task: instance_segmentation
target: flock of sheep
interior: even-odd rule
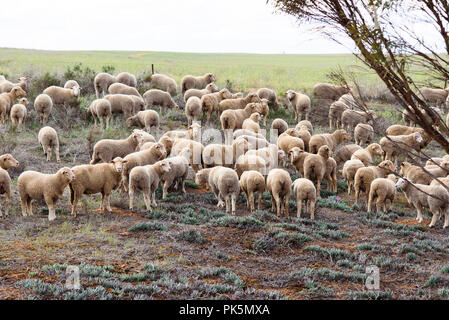
[[[116,188],[128,193],[131,210],[136,192],[142,192],[147,210],[157,205],[155,193],[158,186],[162,186],[164,200],[171,186],[185,193],[184,183],[191,167],[194,171],[196,184],[212,190],[218,200],[218,207],[226,207],[226,212],[235,215],[237,196],[244,191],[250,212],[255,210],[255,194],[258,193],[257,208],[261,208],[262,193],[267,190],[272,196],[272,212],[288,215],[289,201],[292,190],[297,202],[297,217],[301,216],[302,202],[313,220],[316,200],[320,196],[321,180],[327,180],[327,189],[337,192],[337,172],[348,182],[348,194],[353,194],[357,203],[362,193],[366,193],[369,212],[375,200],[377,211],[388,209],[387,204],[391,205],[399,188],[404,192],[407,199],[417,210],[417,219],[422,222],[422,208],[427,208],[434,214],[430,226],[434,226],[441,214],[445,214],[444,229],[449,223],[449,192],[420,167],[403,161],[397,168],[401,151],[414,150],[418,153],[430,143],[431,138],[423,129],[413,127],[413,114],[403,114],[408,126],[392,125],[386,131],[387,136],[374,143],[373,123],[378,116],[371,110],[357,111],[357,100],[349,88],[320,82],[313,89],[314,98],[332,101],[329,108],[329,126],[333,133],[313,134],[313,124],[308,120],[312,109],[310,96],[291,90],[286,91],[286,97],[295,113],[296,127],[290,128],[285,120],[277,118],[272,121],[269,142],[265,134],[268,110],[279,106],[276,93],[266,87],[245,95],[217,88],[215,75],[211,73],[200,76],[186,76],[181,80],[180,90],[184,100],[188,129],[167,131],[157,139],[150,133],[159,131],[159,117],[164,115],[169,108],[180,108],[172,98],[178,94],[178,86],[175,80],[163,74],[154,74],[147,80],[151,89],[140,95],[135,76],[124,71],[116,76],[105,73],[98,73],[94,80],[96,98],[86,111],[94,117],[96,127],[98,118],[101,128],[108,127],[112,114],[123,114],[128,128],[135,127],[128,138],[120,140],[106,139],[98,141],[94,147],[90,164],[62,168],[56,174],[45,174],[33,171],[25,171],[18,177],[18,184],[23,216],[32,215],[32,200],[45,200],[49,210],[49,220],[55,219],[55,205],[69,186],[72,215],[76,216],[76,204],[83,194],[102,194],[101,210],[111,211],[110,194]],[[59,142],[57,132],[46,124],[53,108],[59,106],[69,107],[78,98],[82,89],[75,80],[68,80],[64,87],[51,86],[36,98],[33,105],[44,127],[39,131],[38,139],[49,162],[53,151],[59,163]],[[2,125],[10,118],[12,126],[22,126],[27,113],[27,78],[20,78],[18,83],[12,83],[0,75],[0,108]],[[0,194],[6,194],[4,217],[8,217],[8,205],[11,193],[11,180],[7,172],[8,168],[19,165],[13,156],[8,154],[0,156]],[[425,167],[434,177],[442,177],[441,181],[448,185],[449,156],[442,158],[432,158]],[[448,91],[426,88],[421,92],[425,99],[439,106],[449,102]],[[207,140],[204,135],[209,129],[213,113],[221,123],[221,130],[216,130],[220,141],[203,145]],[[295,168],[302,176],[293,182],[286,168]],[[357,143],[338,146],[351,139]],[[376,156],[382,156],[382,162],[375,164]],[[223,133],[224,143],[220,140]]]

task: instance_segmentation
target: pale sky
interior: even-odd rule
[[[346,53],[351,52],[344,47],[298,26],[293,18],[283,15],[275,14],[272,6],[266,4],[266,0],[81,0],[72,1],[52,0],[16,0],[14,1],[2,1],[0,13],[0,47],[5,47],[52,50],[118,50],[141,51],[204,52],[286,53],[310,54],[319,53]]]

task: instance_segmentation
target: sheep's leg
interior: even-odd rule
[[[9,214],[9,205],[10,195],[8,192],[5,196],[5,218],[7,218]],[[0,218],[2,217],[1,208],[0,210]]]
[[[289,192],[284,196],[284,201],[285,203],[284,208],[285,214],[288,218],[289,214],[289,206],[290,192]]]
[[[272,205],[271,208],[271,212],[274,212],[275,210],[275,200],[272,192],[270,190],[271,200]]]
[[[151,212],[152,211],[151,204],[151,193],[149,192],[144,192],[143,197],[144,197],[144,201],[146,205],[147,210]]]
[[[314,220],[315,206],[315,200],[309,200],[310,212],[310,214],[311,220]]]
[[[278,194],[274,194],[274,198],[276,205],[276,212],[278,217],[280,217],[280,209],[281,203],[280,198]]]
[[[331,117],[330,119],[329,117],[329,129],[332,130],[332,122],[333,122]]]
[[[132,210],[133,210],[133,205],[134,193],[130,187],[129,192],[129,209]]]
[[[79,197],[76,191],[74,191],[73,190],[74,196],[72,204],[72,209],[71,216],[76,217],[76,208],[78,201]]]
[[[383,197],[378,197],[377,199],[376,206],[377,212],[380,212],[382,208],[383,206],[384,208],[384,213],[386,213],[385,206],[385,199],[381,198]]]
[[[157,207],[156,196],[156,188],[154,188],[152,192],[152,203],[154,207]]]
[[[448,207],[445,211],[445,219],[444,223],[443,228],[444,229],[449,226],[449,209]]]
[[[27,206],[28,214],[29,216],[33,216],[32,207],[32,200],[33,199],[29,198],[27,200]]]
[[[105,207],[104,202],[105,204],[105,196],[103,192],[101,196],[102,196],[102,197],[100,210],[103,211],[104,211]]]
[[[417,218],[416,218],[420,224],[423,220],[422,211],[422,207],[419,205],[416,206],[417,212]]]
[[[55,148],[56,160],[58,162],[60,162],[59,147],[60,146],[56,146]]]
[[[107,210],[109,213],[113,210],[111,210],[110,201],[110,193],[106,193],[105,195],[106,197],[107,206]]]
[[[239,195],[234,193],[232,194],[231,195],[231,211],[233,216],[235,216],[236,206],[236,201],[238,196]]]
[[[317,187],[316,185],[317,193],[317,197],[320,198],[321,198],[320,193],[321,183],[321,179],[318,178],[317,181]]]
[[[250,210],[251,214],[255,209],[255,204],[254,193],[252,190],[250,193],[249,191],[249,196]]]
[[[298,196],[296,200],[297,202],[297,218],[300,218],[301,217],[302,201]]]
[[[226,212],[227,213],[231,212],[230,211],[230,195],[228,194],[223,198],[225,198]]]
[[[218,196],[216,193],[217,199],[218,197],[218,202],[217,207],[219,208],[223,208],[225,206],[225,202],[223,200],[223,195],[222,197],[221,192],[218,192]]]
[[[108,129],[109,128],[110,120],[111,117],[108,115],[106,118],[106,129]]]
[[[355,203],[358,204],[358,200],[360,191],[360,188],[355,187]]]
[[[258,203],[258,210],[261,210],[261,203],[263,191],[258,191],[258,201],[257,199]]]
[[[434,226],[438,220],[439,219],[439,215],[440,215],[438,211],[437,212],[433,212],[433,214],[431,222],[429,225],[430,228]]]
[[[370,193],[368,197],[368,201],[367,210],[368,212],[372,212],[371,211],[372,204],[374,199],[373,199],[374,197],[372,193]],[[377,212],[379,212],[379,208],[377,205]]]
[[[103,129],[104,125],[104,121],[103,117],[99,117],[100,125],[101,129]]]
[[[54,204],[55,203],[48,203],[49,215],[48,217],[49,221],[52,221],[56,219]]]

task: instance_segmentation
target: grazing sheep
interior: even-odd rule
[[[138,191],[142,191],[147,210],[152,212],[151,206],[157,206],[155,193],[158,186],[161,178],[164,173],[169,172],[170,168],[170,163],[166,160],[159,161],[152,165],[140,166],[134,167],[131,171],[129,175],[129,209],[132,210],[133,206],[134,194]]]
[[[403,178],[407,178],[410,182],[420,184],[424,184],[429,185],[435,177],[437,178],[442,177],[446,177],[449,173],[449,161],[444,161],[438,166],[425,167],[426,173],[421,167],[413,165],[408,162],[402,162],[400,168],[400,174]]]
[[[244,154],[249,155],[256,155],[262,158],[263,158],[266,163],[266,172],[268,172],[272,169],[277,168],[280,161],[279,160],[280,156],[280,152],[285,153],[281,150],[279,150],[276,144],[269,144],[267,147],[259,148],[255,150],[249,150]]]
[[[386,178],[389,174],[394,173],[396,169],[392,162],[388,160],[382,162],[377,166],[371,166],[358,169],[354,178],[355,202],[358,203],[360,192],[365,192],[367,196],[369,196],[371,184],[372,181],[377,178]]]
[[[271,211],[274,212],[276,204],[276,213],[279,218],[282,211],[285,213],[285,216],[289,216],[288,210],[292,183],[291,177],[287,171],[283,169],[272,169],[268,174],[266,181],[266,189],[271,195],[272,201],[271,199],[272,204]]]
[[[126,120],[126,124],[128,128],[133,127],[131,126],[136,126],[140,128],[145,128],[146,132],[151,132],[151,130],[154,126],[156,133],[159,127],[159,116],[157,112],[153,110],[143,110],[145,111],[140,111],[135,115],[131,117],[130,117]]]
[[[449,161],[449,155],[445,155],[445,156],[441,158],[437,157],[434,157],[428,160],[426,163],[425,167],[427,167],[437,165],[441,165],[442,162],[446,160],[447,161]]]
[[[330,150],[334,152],[337,146],[345,141],[350,141],[351,137],[346,131],[342,129],[338,129],[331,134],[320,134],[312,136],[309,142],[309,152],[316,154],[321,146],[325,145],[329,146]]]
[[[317,197],[320,197],[320,188],[321,182],[326,175],[327,167],[328,159],[329,161],[331,155],[331,151],[328,146],[324,145],[324,146],[320,147],[317,154],[312,154],[306,157],[304,161],[304,177],[314,182],[315,182],[317,194]],[[331,187],[330,181],[328,181],[328,188]]]
[[[311,137],[311,135],[310,133],[305,126],[301,126],[297,125],[294,130],[295,130],[293,135],[291,136],[295,136],[302,139],[304,143],[304,147],[307,152],[309,151],[309,145]],[[288,131],[287,129],[286,133]]]
[[[69,184],[71,182],[76,178],[70,168],[64,167],[55,174],[45,174],[34,171],[26,171],[21,174],[18,179],[18,187],[21,200],[22,214],[24,217],[28,215],[33,216],[31,204],[32,200],[45,200],[48,207],[49,213],[48,218],[50,222],[56,218],[55,211],[55,206],[57,202],[62,196],[64,191]]]
[[[118,83],[111,84],[108,89],[108,92],[111,94],[119,94],[132,95],[140,97],[141,96],[137,89],[134,87],[133,87],[120,83],[116,82]]]
[[[79,87],[74,87],[70,89],[68,89],[56,86],[50,86],[43,91],[43,93],[48,95],[52,99],[53,105],[62,105],[67,108],[73,105],[73,101],[78,101],[79,97],[80,91]]]
[[[112,163],[104,163],[93,165],[84,165],[76,166],[71,169],[75,177],[75,179],[69,183],[70,201],[72,205],[72,210],[71,215],[76,218],[76,207],[79,200],[84,193],[89,195],[98,193],[102,193],[102,200],[100,210],[102,211],[106,210],[111,213],[110,199],[110,195],[113,190],[117,189],[122,179],[122,158],[116,158],[110,162]],[[105,208],[105,200],[107,204]]]
[[[214,93],[218,91],[218,88],[215,83],[210,83],[204,88],[206,89],[190,89],[185,92],[184,97],[184,101],[187,102],[190,97],[196,97],[200,99],[201,99],[201,97],[207,94]]]
[[[195,76],[187,75],[182,78],[181,83],[181,89],[183,97],[185,93],[185,92],[190,89],[194,88],[198,89],[202,89],[206,87],[209,83],[216,82],[216,78],[214,74],[210,73],[206,73],[205,75],[201,76]]]
[[[240,190],[245,193],[247,201],[247,207],[249,207],[251,214],[255,209],[255,202],[254,195],[256,191],[258,194],[258,204],[257,209],[261,211],[261,202],[263,193],[265,190],[265,180],[262,174],[257,171],[252,170],[250,171],[246,171],[241,175],[239,184],[240,186]]]
[[[201,139],[201,125],[197,123],[194,123],[188,127],[187,130],[174,130],[165,132],[163,136],[166,136],[171,138],[172,139],[181,138],[190,139],[196,141],[200,141]]]
[[[144,93],[143,97],[145,101],[145,109],[149,109],[154,106],[160,106],[160,110],[162,114],[167,112],[167,108],[179,108],[179,107],[174,101],[171,97],[170,94],[164,91],[157,89],[150,89]]]
[[[220,166],[234,168],[236,160],[247,152],[249,148],[249,144],[247,140],[238,138],[234,141],[232,145],[216,144],[210,144],[204,147],[202,154],[203,159],[205,168]]]
[[[47,157],[47,161],[51,161],[51,157],[52,149],[55,153],[57,162],[60,162],[59,149],[59,141],[57,132],[52,127],[46,126],[46,127],[41,128],[38,134],[38,141],[41,145],[43,149],[44,153]]]
[[[24,122],[27,114],[27,109],[26,107],[29,103],[27,99],[25,98],[21,98],[18,104],[13,105],[11,109],[10,118],[13,126],[15,127],[17,123],[17,126],[19,130],[20,128]]]
[[[350,92],[350,88],[349,88],[342,86],[333,85],[328,83],[317,83],[313,88],[313,94],[316,98],[321,99],[325,99],[334,100],[334,101],[340,98],[341,96]]]
[[[243,172],[252,170],[260,172],[262,175],[266,176],[267,174],[266,167],[267,169],[267,164],[263,158],[256,155],[250,155],[246,154],[237,158],[237,160],[235,164],[235,170],[240,178]]]
[[[411,127],[399,125],[392,125],[388,127],[386,131],[386,135],[391,136],[408,135],[417,132],[424,136],[425,130],[421,128]]]
[[[120,72],[115,78],[117,82],[131,87],[137,87],[137,80],[135,76],[127,72]]]
[[[384,137],[380,140],[380,144],[382,148],[383,152],[383,160],[392,160],[393,157],[396,166],[398,158],[401,153],[405,154],[415,150],[418,152],[418,157],[420,157],[421,150],[427,146],[430,141],[430,136],[424,138],[419,132],[417,132],[407,135],[392,136]]]
[[[303,178],[297,178],[293,183],[293,192],[295,196],[297,204],[297,218],[300,218],[301,215],[302,203],[304,200],[306,210],[310,211],[310,219],[314,221],[314,215],[316,200],[316,189],[314,185],[310,180]]]
[[[158,142],[162,143],[165,147],[168,155],[171,151],[175,140],[165,135],[161,137]],[[176,139],[182,139],[182,136],[181,138],[177,137]]]
[[[238,139],[242,139],[246,140],[249,144],[249,149],[256,150],[262,148],[268,147],[271,144],[264,138],[260,138],[252,136],[244,135],[243,135],[238,138]]]
[[[305,116],[305,120],[309,120],[309,115],[311,111],[311,101],[309,97],[307,95],[293,91],[294,90],[288,90],[286,93],[288,99],[295,113],[295,118],[298,122],[302,120],[303,113]]]
[[[100,97],[100,93],[104,96],[108,93],[108,89],[110,85],[111,85],[117,81],[115,77],[107,73],[102,72],[97,74],[94,79],[94,85],[96,94],[96,98],[99,99]]]
[[[256,133],[252,131],[241,129],[237,129],[239,130],[235,130],[233,134],[233,139],[235,140],[240,137],[243,136],[252,136],[261,139],[266,139],[265,136],[260,133]]]
[[[431,222],[428,227],[433,227],[436,223],[441,213],[444,213],[445,219],[443,228],[445,229],[449,224],[449,192],[442,186],[431,186],[419,184],[413,184],[407,180],[400,178],[396,184],[396,188],[402,190],[411,203],[417,210],[417,219],[420,224],[423,220],[422,211],[423,207],[429,208],[433,215]]]
[[[111,110],[112,114],[123,113],[126,119],[134,115],[135,104],[133,99],[132,96],[127,95],[123,94],[109,94],[103,97],[110,102],[111,106]]]
[[[274,90],[267,88],[261,88],[256,91],[256,93],[260,99],[267,99],[269,103],[270,106],[276,109],[278,108],[278,102],[276,93]]]
[[[347,182],[348,188],[348,195],[350,195],[353,189],[355,176],[358,169],[365,167],[365,166],[362,161],[355,159],[357,160],[347,160],[344,164],[342,171],[342,175],[346,182]]]
[[[102,98],[104,99],[97,99],[93,101],[87,110],[87,112],[91,114],[92,115],[94,119],[95,127],[97,126],[97,117],[99,120],[101,129],[103,129],[103,125],[105,122],[106,128],[106,130],[109,126],[110,119],[112,115],[112,109],[111,104],[109,100]]]
[[[353,130],[356,126],[357,124],[362,123],[372,123],[378,118],[374,111],[368,110],[370,111],[357,111],[348,109],[343,112],[341,117],[341,121],[343,128],[347,130],[349,132]]]
[[[329,110],[328,119],[329,117],[329,127],[331,130],[335,127],[336,129],[343,128],[342,123],[342,113],[350,108],[344,103],[340,101],[335,101],[330,105]]]
[[[138,132],[134,131],[128,138],[120,140],[105,139],[98,141],[95,145],[93,149],[92,159],[90,164],[95,164],[101,161],[107,163],[111,162],[113,158],[119,157],[124,158],[129,154],[134,152],[142,139],[142,134]]]
[[[1,120],[1,124],[4,124],[5,122],[8,118],[10,111],[10,110],[14,103],[17,98],[21,97],[26,95],[26,93],[22,88],[18,86],[14,86],[11,90],[10,92],[5,92],[0,94],[0,106]]]
[[[307,157],[312,154],[305,151],[298,147],[293,147],[289,152],[291,163],[301,175],[303,178],[304,176],[304,162]]]
[[[374,130],[372,126],[368,124],[366,124],[358,123],[354,130],[354,139],[357,145],[363,146],[372,142],[374,138]]]
[[[129,96],[133,101],[134,105],[133,112],[135,114],[140,111],[144,111],[145,109],[145,103],[142,97],[133,95],[129,95]]]
[[[376,155],[381,156],[382,154],[382,149],[380,145],[376,143],[373,143],[368,146],[364,149],[358,150],[354,152],[351,158],[351,160],[361,160],[365,166],[368,166],[373,164],[373,160]]]
[[[300,138],[292,135],[299,135],[298,131],[294,129],[289,129],[280,135],[277,141],[277,145],[279,149],[284,151],[287,155],[289,155],[292,148],[297,147],[303,150],[305,150],[305,145],[304,141]]]
[[[308,130],[311,135],[313,134],[313,126],[311,122],[307,120],[301,120],[303,121],[299,121],[295,128],[296,130],[300,130],[303,129]]]
[[[288,128],[288,124],[285,120],[278,118],[276,119],[274,119],[271,125],[271,128],[273,132],[277,133],[278,136],[285,132]]]
[[[47,122],[53,108],[53,103],[51,99],[51,97],[46,94],[39,94],[41,95],[37,96],[34,102],[34,107],[39,117],[40,121],[41,124],[45,125]]]
[[[27,82],[28,78],[24,77],[21,77],[16,80],[20,81],[17,83],[13,83],[5,79],[2,81],[0,81],[0,93],[10,92],[15,86],[19,86],[20,87],[26,92],[28,91],[27,88]]]
[[[5,195],[5,211],[3,216],[3,214],[0,206],[0,218],[7,218],[9,214],[9,203],[11,196],[11,179],[7,171],[2,168],[0,168],[0,195]]]
[[[244,120],[242,125],[242,129],[245,130],[252,131],[258,133],[260,130],[259,122],[260,120],[260,114],[258,113],[253,113],[249,118]]]
[[[200,116],[202,112],[201,102],[200,98],[199,98],[195,96],[191,96],[187,101],[185,107],[185,113],[187,118],[188,124],[189,125],[191,125],[195,120],[195,122],[199,121]],[[193,90],[195,89],[190,89]]]
[[[343,163],[351,159],[353,153],[357,151],[357,150],[361,150],[364,149],[360,146],[356,144],[348,144],[350,145],[345,145],[340,148],[340,149],[336,151],[333,158],[336,160],[337,164]]]
[[[177,84],[175,80],[166,75],[162,74],[153,74],[146,79],[146,82],[149,82],[149,87],[152,88],[159,89],[163,91],[168,92],[172,97],[177,95]]]
[[[200,142],[194,141],[190,139],[186,139],[180,138],[182,139],[176,139],[173,143],[170,154],[172,156],[176,156],[180,155],[183,149],[187,147],[191,150],[191,156],[189,160],[193,170],[196,172],[200,171],[199,164],[204,168],[203,153],[205,148]]]
[[[184,182],[188,176],[189,164],[190,160],[192,157],[192,152],[190,148],[186,147],[180,152],[178,156],[172,157],[165,160],[169,162],[170,167],[169,171],[162,174],[161,178],[161,182],[163,191],[162,199],[166,199],[169,187],[176,181],[175,189],[179,190],[179,186],[180,184],[183,193],[186,193]]]
[[[236,172],[233,169],[220,166],[200,170],[196,175],[195,180],[196,184],[201,186],[207,183],[208,185],[214,193],[218,201],[217,207],[223,207],[224,203],[222,199],[223,197],[225,199],[226,207],[226,213],[230,213],[229,212],[230,207],[232,207],[232,215],[235,215],[235,211],[236,201],[240,192],[239,179]]]
[[[219,104],[222,100],[227,99],[231,99],[232,95],[228,89],[224,88],[218,92],[207,94],[201,97],[202,120],[204,122],[205,120],[208,127],[210,124],[210,118],[214,110],[218,116],[219,108]]]
[[[74,87],[78,87],[81,92],[81,88],[79,84],[76,80],[69,80],[64,84],[64,88],[68,89],[72,89]]]
[[[447,89],[443,89],[429,88],[423,87],[419,89],[419,93],[425,102],[429,103],[433,103],[438,107],[442,108],[444,111],[445,107],[445,102],[448,96],[449,92],[449,88]]]
[[[378,178],[374,179],[371,183],[369,195],[367,211],[370,213],[373,201],[377,198],[376,205],[377,212],[381,212],[380,211],[382,207],[384,212],[387,212],[387,201],[389,201],[389,207],[390,209],[396,194],[396,186],[395,188],[396,181],[396,177],[394,174],[390,174],[387,178]]]
[[[406,109],[405,108],[402,114],[402,118],[406,126],[414,126],[418,123],[418,119],[413,110],[410,112]],[[429,124],[431,125],[435,125],[435,121],[432,118],[428,111],[421,108],[419,108],[424,117],[424,121]],[[438,109],[434,107],[430,107],[430,109],[434,111],[437,115],[438,113]]]
[[[261,103],[262,101],[257,94],[253,93],[249,93],[246,97],[242,98],[232,99],[226,99],[224,100],[219,103],[219,112],[221,113],[226,110],[233,109],[231,110],[241,109],[245,108],[249,103]]]

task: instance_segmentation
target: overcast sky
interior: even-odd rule
[[[80,0],[73,1],[49,0],[16,0],[14,1],[2,1],[0,15],[0,47],[6,47],[57,50],[111,50],[197,52],[295,53],[344,53],[349,52],[346,48],[299,27],[291,17],[275,14],[272,6],[266,4],[266,0]]]

